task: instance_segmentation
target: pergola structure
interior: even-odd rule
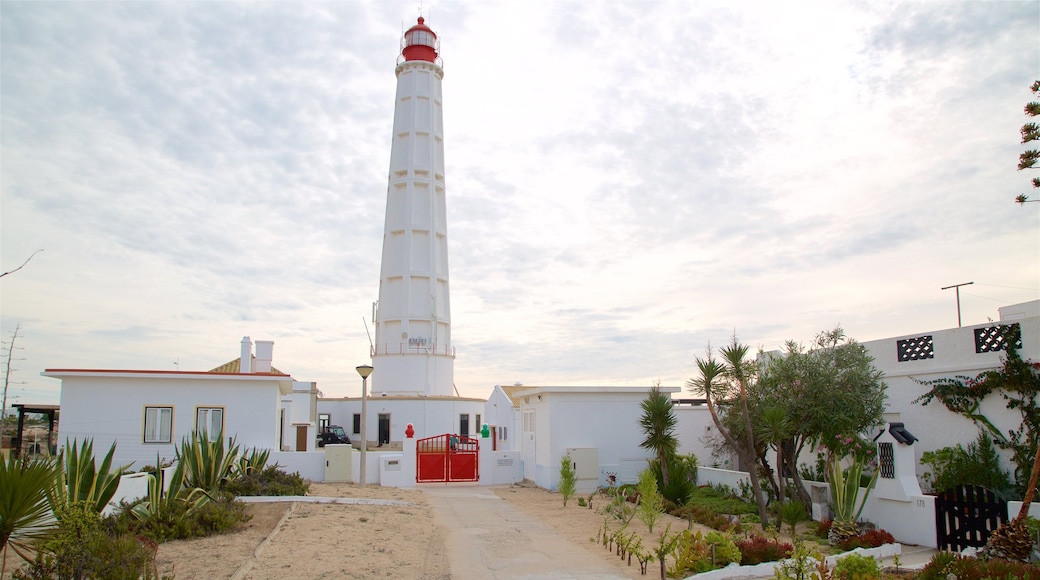
[[[12,440],[12,451],[15,457],[19,457],[22,446],[22,440],[24,432],[24,420],[27,413],[48,415],[48,422],[47,449],[50,454],[53,448],[53,440],[55,421],[60,409],[60,405],[53,405],[39,404],[35,405],[19,404],[15,404],[11,406],[18,410],[17,434]]]

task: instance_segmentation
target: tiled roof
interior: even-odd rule
[[[241,372],[241,363],[240,358],[236,358],[207,372],[216,373],[223,373],[236,374]],[[282,375],[286,374],[272,366],[271,369],[270,374],[275,374]],[[254,354],[252,356],[254,367],[256,358]]]
[[[509,386],[500,386],[504,393],[510,398],[513,407],[520,407],[519,400],[515,395],[518,392],[522,390],[532,388],[528,386],[518,385],[511,385]]]

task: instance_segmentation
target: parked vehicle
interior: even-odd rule
[[[323,447],[328,444],[352,444],[349,438],[342,427],[337,425],[329,425],[321,430],[318,437],[318,447]]]

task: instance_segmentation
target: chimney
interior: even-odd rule
[[[241,343],[240,373],[251,374],[252,372],[252,343],[249,336],[244,336]]]
[[[264,341],[258,340],[256,343],[256,358],[253,372],[258,373],[270,373],[272,368],[273,346],[273,341]]]

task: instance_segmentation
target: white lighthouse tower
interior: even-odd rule
[[[378,302],[374,310],[375,342],[372,348],[372,393],[393,396],[454,396],[453,369],[455,354],[451,340],[441,83],[443,72],[438,54],[439,40],[420,16],[417,23],[404,33],[396,71],[397,83]]]

